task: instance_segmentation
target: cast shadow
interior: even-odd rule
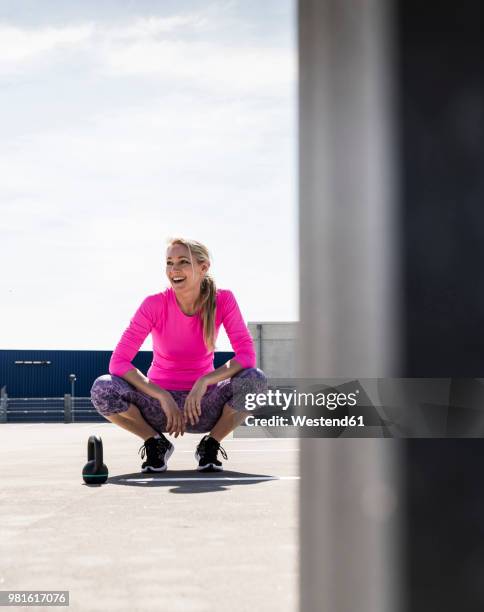
[[[107,484],[148,488],[155,487],[165,487],[170,488],[169,492],[186,494],[201,493],[230,490],[233,486],[248,485],[253,485],[279,479],[275,476],[264,474],[252,474],[232,471],[214,472],[206,472],[202,473],[195,470],[171,470],[160,473],[151,473],[141,472],[117,475],[108,478]]]

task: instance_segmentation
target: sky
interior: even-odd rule
[[[219,287],[232,289],[246,321],[293,321],[298,319],[297,208],[297,68],[294,0],[177,0],[97,1],[3,0],[0,4],[0,214],[1,298],[0,349],[112,350],[144,297],[167,288],[164,262],[167,238],[180,235],[202,241],[212,254],[211,271]],[[216,349],[231,348],[222,330]],[[141,348],[150,349],[149,338]]]

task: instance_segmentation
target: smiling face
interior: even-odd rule
[[[199,264],[194,257],[193,262],[193,268],[190,259],[190,254],[188,249],[184,244],[172,244],[167,250],[166,257],[166,273],[172,287],[178,292],[190,292],[194,290],[199,291],[201,282],[209,267],[208,263]]]

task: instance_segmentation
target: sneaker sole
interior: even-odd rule
[[[168,449],[165,455],[165,461],[164,465],[159,468],[154,467],[150,466],[146,466],[142,468],[142,472],[161,472],[166,471],[168,466],[167,463],[169,458],[170,458],[174,451],[174,446],[172,445],[170,449]]]
[[[223,466],[217,466],[216,464],[210,463],[203,466],[197,466],[197,471],[223,471]],[[195,459],[200,462],[200,457],[198,453],[196,451],[195,454]]]
[[[197,466],[197,471],[223,471],[223,466],[218,466],[214,464],[208,464],[204,466]]]

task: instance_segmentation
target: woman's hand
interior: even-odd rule
[[[201,413],[201,400],[207,389],[208,385],[206,381],[201,377],[194,384],[187,397],[186,397],[184,406],[185,422],[189,421],[191,425],[195,425],[199,420]]]
[[[174,434],[175,438],[185,433],[185,422],[183,414],[170,393],[166,392],[158,398],[162,409],[166,416],[167,424],[167,433]]]

